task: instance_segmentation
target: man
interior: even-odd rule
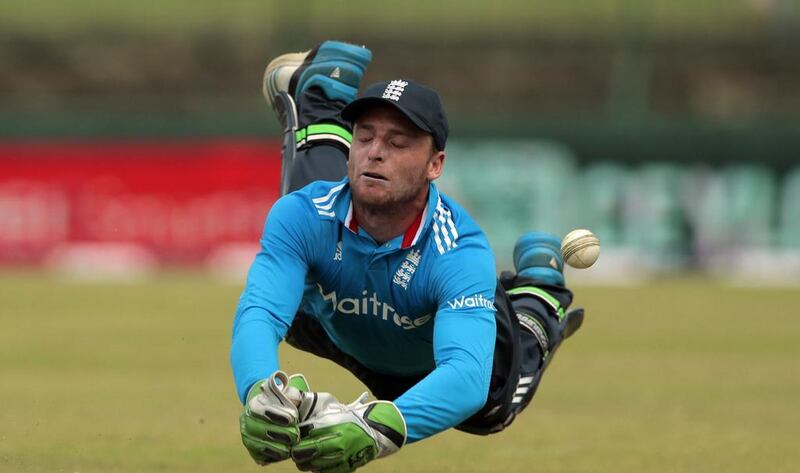
[[[513,253],[517,274],[505,273],[497,280],[494,259],[484,235],[459,204],[439,192],[433,181],[442,174],[449,125],[437,93],[404,78],[372,84],[356,99],[357,88],[371,57],[369,49],[328,40],[309,52],[279,56],[266,69],[264,91],[294,143],[284,149],[289,193],[277,201],[269,213],[261,242],[262,247],[253,264],[234,321],[231,360],[238,393],[245,406],[240,418],[243,444],[260,465],[291,458],[302,471],[346,472],[448,428],[486,435],[504,429],[531,400],[544,370],[560,342],[580,326],[582,311],[564,312],[573,297],[564,284],[558,238],[548,234],[530,233],[520,238]],[[332,394],[312,392],[302,374],[289,378],[278,370],[277,347],[282,338],[297,348],[331,360],[353,373],[380,401],[341,404]]]

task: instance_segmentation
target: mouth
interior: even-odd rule
[[[371,180],[389,181],[388,180],[385,176],[384,176],[380,174],[372,172],[365,172],[360,175],[363,177],[365,177]]]

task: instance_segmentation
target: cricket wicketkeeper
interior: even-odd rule
[[[240,418],[242,441],[250,454],[260,465],[291,459],[301,471],[347,472],[451,427],[481,436],[503,430],[528,405],[555,350],[582,323],[583,311],[565,312],[573,297],[564,284],[559,238],[545,233],[528,233],[519,238],[514,250],[515,273],[505,272],[497,279],[494,257],[483,232],[461,206],[438,190],[433,182],[442,174],[448,130],[446,114],[436,91],[401,78],[367,86],[357,99],[357,89],[372,55],[367,48],[329,40],[308,52],[279,56],[267,66],[263,91],[285,129],[284,164],[286,193],[271,208],[233,323],[231,361],[236,387],[244,408]],[[303,375],[288,376],[279,370],[278,346],[282,339],[299,349],[336,362],[361,380],[378,400],[366,402],[366,395],[349,404],[339,402],[333,394],[312,391]]]

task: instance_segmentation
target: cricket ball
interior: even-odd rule
[[[567,234],[562,240],[561,249],[562,255],[565,261],[569,266],[580,269],[587,268],[593,265],[599,257],[600,249],[600,244],[599,240],[590,230],[584,229],[575,229]]]

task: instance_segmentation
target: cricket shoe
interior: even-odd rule
[[[266,68],[262,86],[262,92],[267,102],[276,112],[281,123],[286,127],[287,121],[296,121],[296,103],[303,92],[313,86],[320,87],[328,99],[349,103],[354,100],[361,80],[372,57],[371,51],[365,47],[337,41],[325,41],[309,51],[285,54],[273,59]]]
[[[530,232],[521,236],[516,242],[513,253],[514,266],[518,276],[532,279],[542,283],[563,287],[565,283],[563,272],[564,263],[560,248],[560,241],[558,237],[552,234],[543,232]]]

